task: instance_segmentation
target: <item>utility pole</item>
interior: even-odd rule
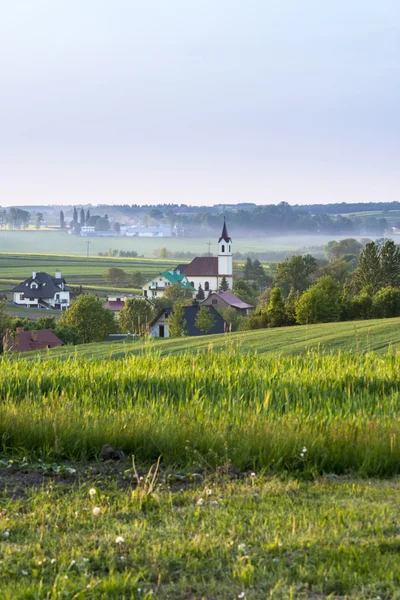
[[[87,242],[86,240],[87,248],[87,258],[89,258],[89,249],[91,242],[89,239]]]

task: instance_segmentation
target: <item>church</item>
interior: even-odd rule
[[[176,267],[175,271],[185,276],[192,286],[197,290],[200,284],[205,293],[219,291],[224,276],[228,284],[228,289],[232,289],[233,282],[232,240],[228,233],[225,218],[221,235],[218,240],[218,256],[206,257],[195,257],[190,264],[181,264]]]

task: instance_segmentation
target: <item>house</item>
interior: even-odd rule
[[[70,294],[71,288],[67,287],[65,280],[61,275],[61,271],[57,270],[54,277],[46,273],[33,271],[32,276],[12,289],[14,304],[30,308],[66,310],[70,305]]]
[[[254,306],[246,303],[229,291],[221,291],[219,292],[215,292],[209,295],[206,299],[201,302],[202,305],[208,305],[217,306],[223,309],[229,308],[229,307],[233,308],[243,316],[248,316],[251,310],[255,308]]]
[[[233,281],[232,240],[228,234],[225,219],[224,222],[222,232],[218,242],[218,256],[198,257],[194,258],[190,264],[181,264],[176,267],[175,271],[186,276],[193,287],[198,290],[199,284],[205,292],[215,292],[220,289],[223,278],[225,278],[229,289],[232,289]]]
[[[186,322],[186,327],[187,335],[194,336],[216,334],[224,333],[226,330],[226,322],[212,305],[208,307],[214,319],[214,326],[206,333],[197,328],[195,324],[195,321],[200,308],[198,304],[183,307],[184,311],[184,316],[183,318]],[[169,338],[169,330],[168,319],[173,311],[173,307],[168,307],[161,310],[155,318],[149,323],[149,335],[154,337]]]
[[[127,228],[125,234],[128,237],[172,237],[172,226],[169,224],[159,224],[155,226],[150,226],[140,225],[132,226]]]
[[[39,350],[48,348],[57,347],[64,345],[62,341],[50,330],[48,329],[33,331],[24,331],[23,327],[17,328],[15,333],[7,330],[3,338],[3,348],[10,352],[22,352],[34,350]]]
[[[196,292],[196,289],[191,284],[186,276],[175,270],[176,271],[171,271],[161,272],[150,280],[146,282],[142,288],[143,296],[148,299],[151,298],[162,297],[165,291],[170,285],[177,284],[183,289],[189,291],[193,296]]]
[[[154,308],[154,304],[146,297],[133,295],[134,294],[126,294],[117,296],[116,295],[108,296],[107,302],[103,303],[103,307],[108,309],[118,314],[125,306],[125,302],[129,299],[144,299]]]

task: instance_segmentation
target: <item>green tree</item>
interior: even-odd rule
[[[166,288],[163,295],[164,299],[168,301],[169,305],[173,305],[177,303],[183,304],[187,304],[190,298],[192,298],[192,291],[182,288],[178,283],[176,284],[172,284]]]
[[[85,212],[83,208],[81,208],[80,213],[80,224],[82,228],[85,224]]]
[[[6,300],[1,300],[0,303],[0,349],[3,350],[3,339],[6,331],[11,329],[12,323],[12,319],[10,315],[7,310],[7,304]]]
[[[156,251],[156,253],[157,257],[161,259],[165,259],[169,258],[169,254],[170,255],[166,247],[164,247]]]
[[[77,209],[74,205],[73,214],[73,218],[72,220],[74,224],[78,223],[78,214]]]
[[[60,326],[58,323],[57,326],[54,330],[55,335],[66,345],[76,345],[84,343],[83,337],[77,328],[75,327]]]
[[[291,288],[292,288],[301,292],[307,289],[311,283],[311,278],[317,269],[317,260],[312,256],[308,254],[303,256],[297,255],[291,257],[282,262],[278,263],[277,272],[275,279],[275,284],[282,288],[286,296],[287,296]]]
[[[123,269],[116,267],[109,267],[102,276],[106,281],[115,284],[120,284],[129,280],[129,276]]]
[[[207,306],[201,306],[196,316],[195,321],[195,325],[198,329],[204,333],[208,332],[214,327],[215,323],[215,319],[210,310]]]
[[[146,329],[153,316],[153,309],[149,302],[144,299],[138,298],[131,299],[126,299],[124,307],[119,314],[119,323],[121,331],[133,333],[143,333]]]
[[[243,320],[243,316],[235,309],[233,307],[229,307],[224,310],[217,309],[227,324],[229,331],[238,331],[240,327]]]
[[[90,211],[91,210],[87,209],[85,219],[85,223],[87,226],[90,219],[91,213],[90,215]]]
[[[261,263],[258,259],[253,260],[252,271],[252,277],[258,284],[262,284],[265,280],[265,272],[263,267]]]
[[[268,322],[271,327],[277,327],[281,326],[285,324],[285,306],[283,300],[281,291],[279,287],[275,287],[272,291],[267,311]]]
[[[119,222],[115,222],[113,226],[113,230],[118,234],[116,235],[120,235],[121,229],[120,224]]]
[[[345,238],[338,242],[334,241],[329,242],[325,247],[325,253],[329,261],[334,261],[340,259],[345,255],[349,254],[358,257],[363,249],[363,245],[354,238]]]
[[[247,257],[246,262],[244,266],[244,270],[243,274],[244,278],[246,281],[247,283],[252,277],[253,269],[253,265],[252,261],[250,257]]]
[[[380,256],[381,278],[381,282],[384,287],[400,287],[400,250],[399,246],[396,246],[393,240],[387,240],[381,248]]]
[[[296,322],[296,309],[300,296],[300,292],[295,290],[292,288],[290,291],[288,296],[285,302],[285,317],[287,325],[294,325]]]
[[[196,297],[197,300],[200,301],[204,300],[205,298],[205,294],[203,289],[201,285],[202,284],[199,284],[198,291]]]
[[[379,290],[381,286],[380,252],[378,246],[373,242],[369,242],[361,253],[358,267],[354,273],[354,279],[359,290],[361,290],[366,287],[371,287],[372,291],[375,292]]]
[[[220,282],[219,290],[222,291],[228,291],[229,289],[229,285],[227,280],[225,276],[223,276]]]
[[[38,330],[45,329],[55,330],[57,324],[56,319],[55,317],[43,316],[45,317],[39,317],[36,322],[36,327]]]
[[[340,318],[342,307],[342,288],[338,282],[334,280],[329,276],[319,278],[318,282],[303,293],[298,302],[296,308],[296,321],[300,324],[308,324],[338,321]]]
[[[35,227],[38,231],[40,229],[41,225],[41,224],[44,220],[43,213],[38,212],[35,216]]]
[[[60,214],[60,230],[64,230],[66,228],[65,224],[65,220],[64,213],[61,209]]]
[[[145,281],[145,277],[144,276],[140,271],[135,271],[132,275],[131,283],[133,288],[141,288],[143,285]]]
[[[184,307],[181,303],[176,303],[171,314],[169,316],[168,321],[169,337],[174,338],[181,337],[187,334],[187,329],[186,331],[187,324],[184,318]]]
[[[388,286],[378,291],[373,298],[373,310],[374,316],[381,318],[400,317],[400,289],[390,286]]]
[[[95,225],[95,230],[98,231],[108,231],[110,227],[109,221],[108,218],[101,218],[101,217],[97,219]]]
[[[348,318],[353,319],[369,319],[373,317],[373,299],[370,293],[365,289],[358,294],[353,297],[350,301],[348,308]]]
[[[63,327],[75,327],[82,337],[84,343],[99,341],[103,341],[112,333],[116,333],[118,329],[112,311],[104,308],[101,300],[94,295],[90,294],[86,295],[80,295],[63,314],[58,322],[58,328]]]
[[[242,279],[236,279],[233,284],[233,293],[242,300],[248,304],[255,305],[256,301],[254,289]]]

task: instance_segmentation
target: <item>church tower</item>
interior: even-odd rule
[[[219,248],[218,257],[218,287],[220,286],[222,278],[225,277],[228,283],[229,289],[232,289],[233,281],[233,273],[232,250],[232,239],[229,237],[226,225],[225,218],[224,219],[224,223],[222,231],[221,236],[218,241]]]

